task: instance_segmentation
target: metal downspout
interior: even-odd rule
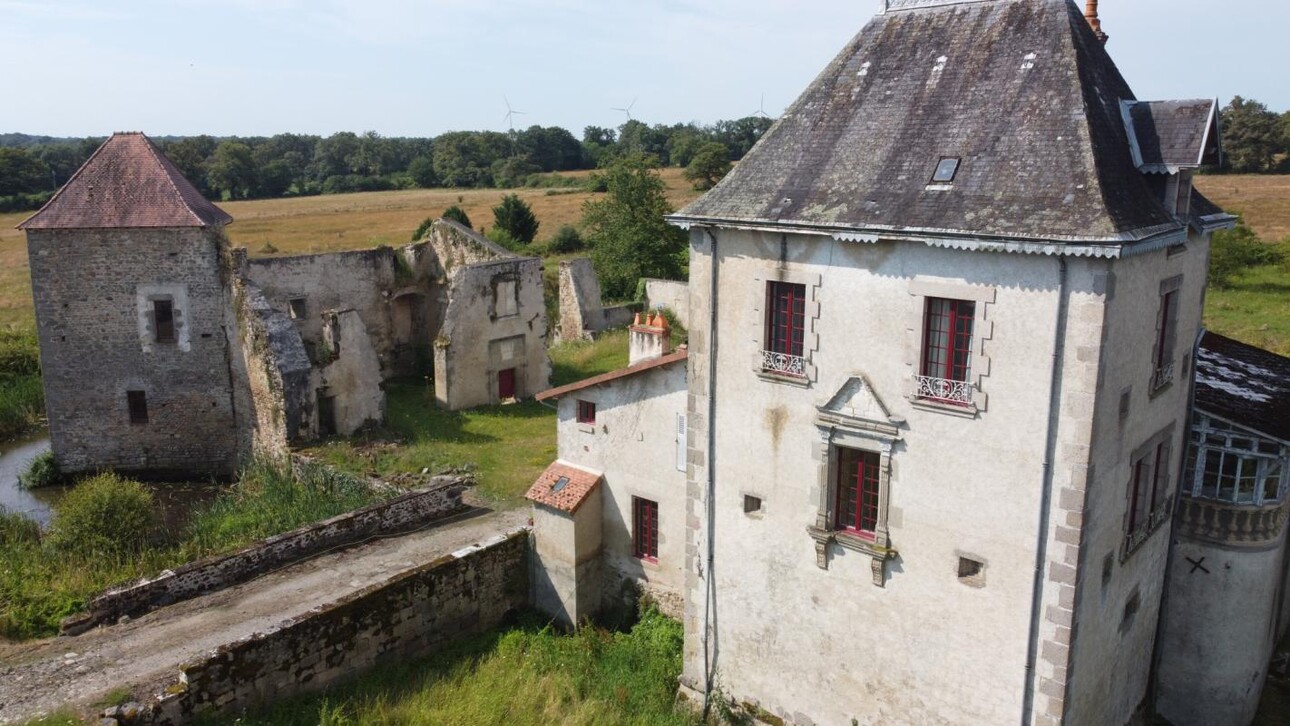
[[[1053,469],[1061,394],[1060,381],[1062,373],[1068,312],[1067,291],[1067,264],[1064,257],[1058,256],[1059,283],[1057,319],[1054,334],[1046,443],[1041,494],[1029,634],[1025,674],[1025,683],[1021,723],[1025,726],[1031,724],[1034,704],[1034,679],[1037,659],[1044,578],[1054,474]]]
[[[705,577],[705,604],[703,641],[704,651],[704,700],[703,713],[705,723],[709,716],[716,652],[714,630],[711,622],[715,617],[714,539],[715,511],[713,504],[715,493],[715,464],[716,456],[715,437],[716,397],[715,376],[717,368],[718,334],[718,245],[716,236],[709,230],[704,229],[711,243],[710,310],[708,341],[708,353],[707,472],[705,511],[707,529]]]

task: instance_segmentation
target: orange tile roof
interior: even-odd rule
[[[19,229],[86,229],[109,228],[206,227],[231,223],[233,218],[204,197],[143,133],[117,133],[108,139],[40,210],[19,225]]]
[[[580,507],[602,479],[601,473],[579,468],[558,460],[551,464],[535,482],[526,494],[526,498],[534,502],[571,514]]]
[[[688,356],[688,349],[682,346],[674,352],[664,356],[640,362],[635,365],[541,392],[536,395],[536,400],[543,401],[559,397],[566,394],[640,373],[652,369],[687,360]]]

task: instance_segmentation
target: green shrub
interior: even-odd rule
[[[486,234],[489,239],[508,250],[515,252],[521,251],[525,249],[525,245],[522,241],[517,239],[505,229],[500,227],[495,227]]]
[[[494,230],[505,230],[511,238],[525,245],[531,243],[536,237],[540,225],[530,206],[514,193],[504,196],[500,204],[493,208],[494,220]]]
[[[51,486],[58,483],[61,477],[60,471],[52,451],[45,451],[33,458],[24,472],[19,474],[19,482],[22,488],[29,489]]]
[[[436,220],[434,217],[427,217],[421,222],[413,233],[410,241],[416,242],[423,238],[430,229]]]
[[[0,440],[11,438],[40,424],[44,412],[42,383],[38,374],[11,377],[0,375]]]
[[[133,553],[141,551],[150,540],[156,528],[157,520],[153,495],[137,481],[124,479],[113,473],[104,473],[81,481],[56,504],[48,541],[57,550],[85,555],[107,553]]]
[[[456,205],[452,205],[444,211],[441,217],[448,220],[454,221],[468,228],[473,228],[471,220],[460,206]],[[458,202],[462,201],[462,197],[458,196]]]
[[[35,330],[0,330],[0,377],[39,374],[40,370],[38,346]]]
[[[578,251],[584,248],[585,243],[577,228],[571,225],[563,225],[547,245],[547,249],[552,253],[569,253]]]
[[[1211,246],[1209,278],[1211,283],[1218,287],[1229,287],[1237,276],[1247,268],[1280,263],[1285,260],[1286,254],[1282,246],[1263,242],[1242,220],[1233,230],[1224,230],[1214,233]]]

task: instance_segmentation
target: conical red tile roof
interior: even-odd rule
[[[110,137],[39,211],[18,226],[20,230],[55,229],[205,227],[231,223],[232,217],[206,199],[143,133],[117,133]]]

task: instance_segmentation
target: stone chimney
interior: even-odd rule
[[[1104,44],[1108,41],[1109,37],[1102,29],[1098,13],[1098,8],[1099,0],[1087,0],[1085,17],[1097,38]]]
[[[637,313],[629,330],[630,341],[629,346],[629,365],[658,358],[671,353],[671,334],[670,327],[665,317],[659,312],[652,316],[647,312],[642,321],[642,315]]]

